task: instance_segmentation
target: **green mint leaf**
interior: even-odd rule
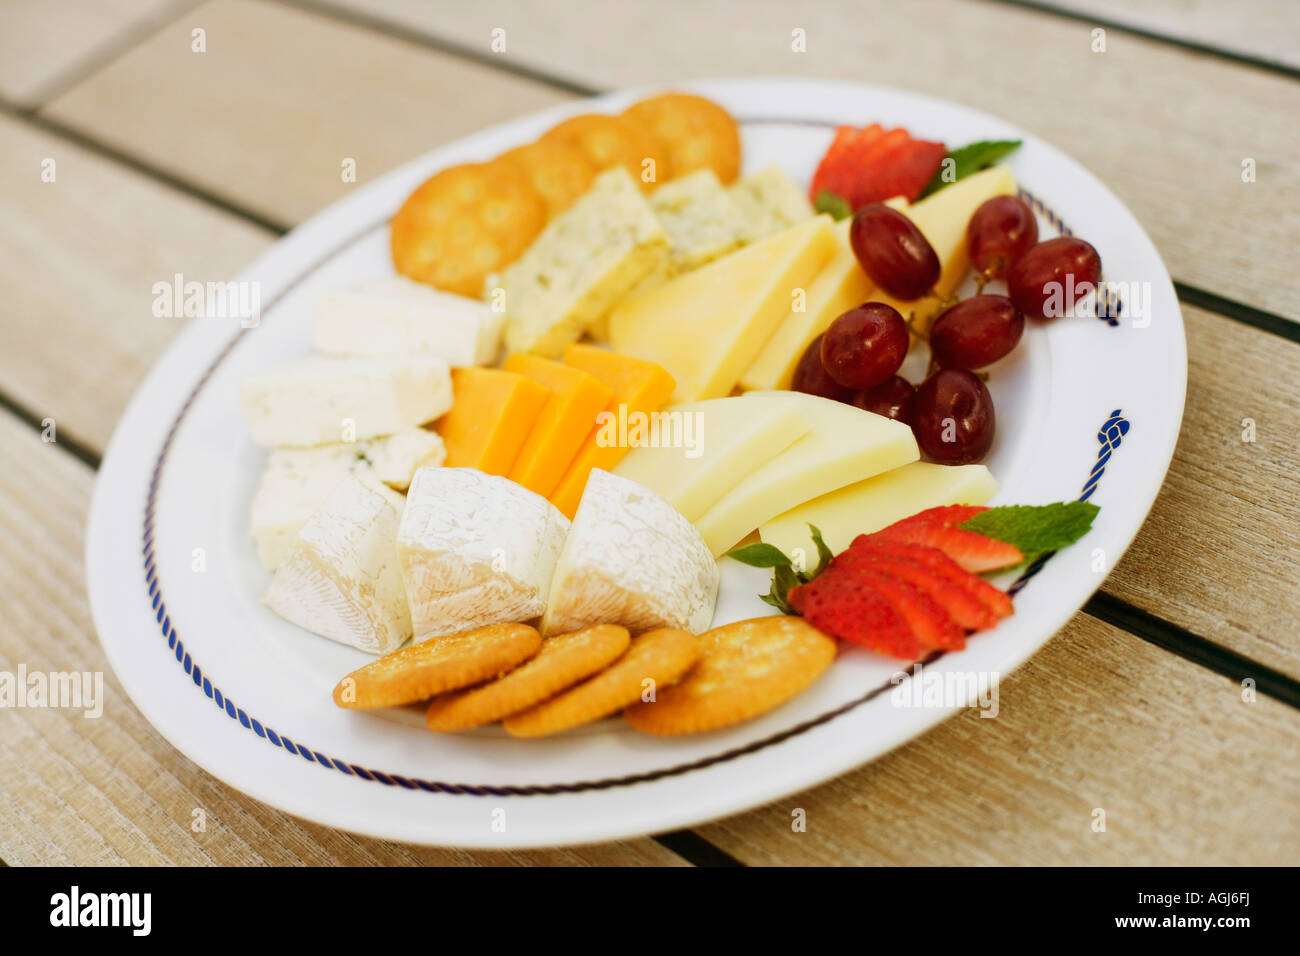
[[[930,195],[938,190],[971,174],[987,168],[1011,153],[1021,145],[1021,140],[986,140],[972,143],[954,150],[950,150],[934,176],[918,196],[918,200]],[[945,179],[944,172],[949,163],[951,159],[952,172]]]
[[[1026,563],[1031,562],[1043,553],[1059,550],[1077,541],[1087,533],[1100,509],[1092,503],[1075,501],[1037,506],[1001,506],[979,513],[960,525],[962,529],[978,533],[1014,545],[1024,554]]]
[[[842,197],[828,190],[823,189],[818,192],[814,201],[814,208],[819,213],[829,213],[836,221],[848,218],[852,213],[852,209],[849,203]]]
[[[764,543],[755,543],[726,553],[727,556],[747,565],[761,568],[790,567],[792,563],[790,558],[773,545]]]

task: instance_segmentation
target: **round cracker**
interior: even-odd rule
[[[540,737],[589,723],[614,713],[641,699],[645,680],[653,680],[656,695],[690,669],[700,653],[696,640],[689,632],[665,627],[634,638],[625,654],[606,669],[566,692],[504,719],[503,726],[514,737]]]
[[[712,730],[753,718],[773,709],[801,692],[822,674],[836,657],[836,642],[799,617],[781,616],[750,619],[719,627],[698,637],[702,650],[700,659],[686,679],[658,694],[655,701],[636,704],[625,712],[626,720],[638,730],[657,735],[674,735]]]
[[[525,173],[534,189],[546,203],[549,217],[553,217],[564,210],[589,189],[598,170],[595,163],[578,147],[562,139],[545,139],[513,149],[501,155],[496,161],[513,164]]]
[[[626,651],[630,642],[629,632],[625,628],[613,625],[599,625],[545,639],[535,657],[492,682],[435,698],[430,704],[426,716],[428,729],[440,732],[453,732],[491,723],[545,700],[583,679],[604,669]]]
[[[506,623],[490,625],[473,630],[435,637],[397,650],[370,662],[342,679],[334,690],[333,697],[337,706],[353,709],[388,707],[418,702],[447,691],[462,688],[497,676],[533,656],[540,648],[541,638],[536,628],[523,624]]]
[[[619,164],[627,169],[645,192],[651,191],[659,182],[667,181],[674,174],[665,144],[647,127],[636,124],[617,116],[591,113],[579,115],[561,123],[542,136],[543,141],[559,140],[579,149],[602,171]],[[647,182],[643,176],[646,159],[654,160],[654,178]]]
[[[391,222],[390,249],[398,273],[445,290],[476,298],[482,294],[485,277],[514,261],[541,231],[547,220],[547,204],[533,188],[527,175],[512,163],[489,163],[452,166],[434,175],[408,197]]]
[[[621,116],[653,134],[665,145],[672,177],[677,177],[700,168],[712,168],[724,185],[736,180],[740,168],[741,148],[737,124],[733,117],[717,103],[702,97],[683,93],[670,93],[643,100],[631,106]]]

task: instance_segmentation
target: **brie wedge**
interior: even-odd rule
[[[312,334],[313,346],[327,354],[349,356],[395,355],[434,355],[442,358],[454,367],[494,364],[498,356],[505,316],[479,301],[439,290],[403,277],[395,276],[366,282],[354,288],[326,291],[317,301]]]
[[[268,571],[274,571],[306,522],[324,503],[332,491],[349,475],[373,478],[398,491],[405,491],[415,471],[420,467],[441,465],[447,456],[442,440],[436,432],[419,428],[407,428],[388,436],[351,443],[341,443],[305,448],[280,448],[271,453],[252,502],[251,529],[261,562]]]
[[[415,634],[421,639],[503,622],[527,622],[540,616],[545,609],[552,575],[570,523],[549,501],[509,480],[470,468],[421,468],[412,480],[397,537],[399,560]]]
[[[402,497],[384,485],[367,478],[348,476],[334,489],[323,506],[304,525],[280,565],[264,597],[264,603],[282,617],[314,633],[373,654],[385,654],[403,645],[412,635],[411,623],[398,566],[395,542],[402,506]]]
[[[551,584],[549,601],[541,626],[544,635],[570,632],[593,624],[618,624],[637,634],[659,627],[682,628],[697,634],[707,630],[712,619],[719,586],[719,568],[703,538],[685,518],[658,495],[638,483],[600,469],[592,469]]]
[[[449,367],[443,359],[433,356],[350,358],[311,356],[253,375],[241,384],[242,405],[253,440],[264,446],[310,446],[376,437],[433,420],[452,407],[452,391]]]

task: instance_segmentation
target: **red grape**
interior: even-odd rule
[[[1006,274],[1007,269],[1037,242],[1038,232],[1037,222],[1032,210],[1023,200],[1011,195],[1000,195],[985,201],[973,214],[967,226],[966,240],[971,262],[976,270],[988,278],[997,278]]]
[[[839,384],[854,389],[868,388],[881,384],[895,374],[906,356],[910,342],[907,326],[899,313],[888,304],[871,302],[851,309],[835,319],[821,339],[821,359],[827,374]]]
[[[989,392],[981,380],[971,372],[960,369],[944,369],[935,373],[918,388],[915,400],[913,431],[923,453],[932,461],[952,465],[978,462],[986,455],[993,441],[995,428],[994,408]]]
[[[840,401],[847,401],[851,394],[851,390],[839,384],[826,372],[821,359],[821,345],[823,336],[818,336],[808,347],[801,357],[794,371],[791,386],[792,390]]]
[[[1007,272],[1009,296],[1026,316],[1032,318],[1052,318],[1068,313],[1078,299],[1097,287],[1101,276],[1101,263],[1098,253],[1089,243],[1074,237],[1060,237],[1039,243],[1023,255]]]
[[[1011,352],[1020,339],[1024,328],[1024,316],[1011,300],[1004,296],[985,294],[974,296],[959,302],[946,310],[935,320],[930,332],[930,344],[933,357],[940,367],[973,370],[989,365]]]
[[[913,423],[914,413],[915,387],[901,377],[896,375],[874,387],[856,392],[850,400],[851,404],[863,409],[909,425]]]
[[[886,205],[877,203],[863,207],[855,214],[851,224],[850,241],[855,256],[865,272],[882,290],[899,300],[910,301],[918,299],[929,293],[940,277],[941,267],[936,253],[924,235],[904,214]]]

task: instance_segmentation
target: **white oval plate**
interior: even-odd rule
[[[323,289],[391,273],[386,223],[408,193],[438,167],[492,157],[578,112],[616,110],[653,90],[638,90],[564,105],[483,131],[411,162],[326,209],[276,244],[240,277],[261,283],[262,324],[240,332],[232,320],[195,320],[155,365],[117,427],[99,474],[87,539],[87,578],[95,623],[112,666],[138,708],[175,747],[219,779],[269,804],[319,823],[398,841],[475,847],[517,847],[602,841],[688,826],[760,805],[838,775],[919,735],[958,707],[906,707],[892,699],[899,663],[850,648],[810,690],[763,718],[728,730],[671,740],[640,735],[616,720],[554,739],[516,742],[495,729],[450,736],[427,733],[417,713],[361,714],[336,708],[330,690],[366,656],[289,625],[259,604],[267,580],[248,536],[248,508],[264,457],[247,436],[238,399],[238,381],[251,372],[308,353],[312,299]],[[806,184],[838,123],[881,122],[954,145],[987,138],[1023,138],[1010,163],[1020,185],[1099,249],[1109,280],[1140,283],[1142,319],[1065,319],[1029,328],[1017,353],[995,369],[991,382],[1000,430],[988,464],[1003,486],[997,502],[1038,503],[1077,498],[1088,484],[1103,510],[1088,537],[1048,561],[1016,599],[1015,616],[926,666],[927,673],[1007,674],[1047,641],[1097,589],[1130,543],[1160,488],[1179,432],[1186,378],[1184,331],[1172,284],[1152,243],[1127,209],[1094,177],[1058,150],[994,117],[911,93],[863,85],[783,79],[686,83],[723,104],[742,121],[746,171],[775,162]],[[727,561],[716,624],[765,613],[766,573]]]

